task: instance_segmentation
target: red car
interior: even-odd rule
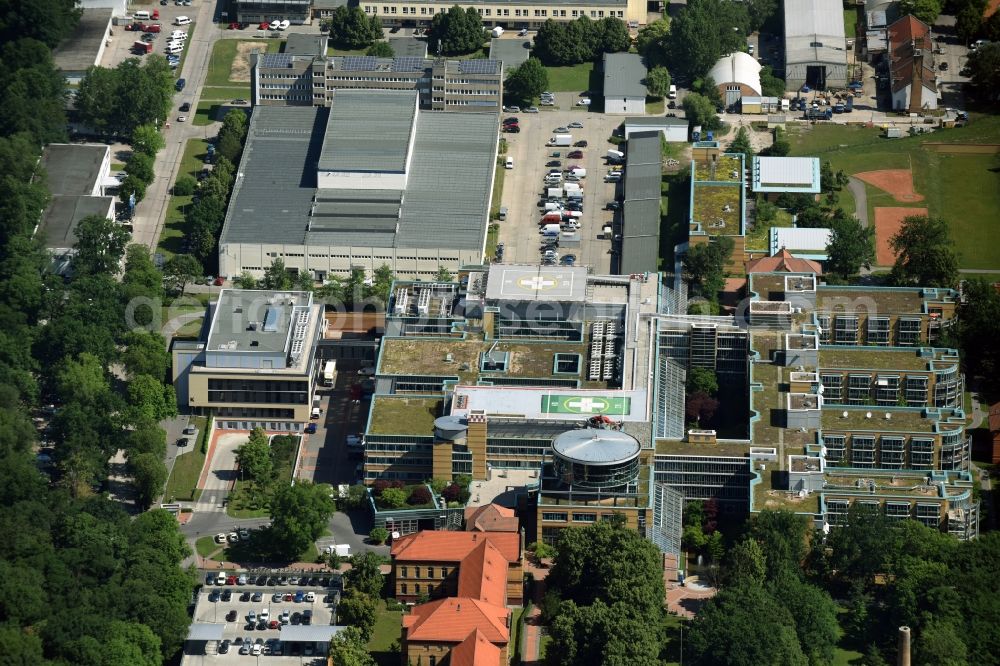
[[[226,585],[236,585],[237,583],[237,577],[235,576],[228,576],[226,579]]]
[[[239,23],[231,22],[228,26],[230,30],[235,30],[240,28]]]
[[[288,602],[292,601],[293,597],[293,595],[291,594],[285,594],[283,598],[285,600],[284,601]]]
[[[268,625],[270,629],[278,629],[280,626],[280,622],[277,620],[271,620]]]
[[[264,22],[260,23],[259,28],[261,30],[268,30],[270,26],[268,22]]]
[[[152,19],[157,20],[161,17],[158,10],[154,9],[152,12],[151,17]]]
[[[216,277],[213,283],[216,286],[223,286],[226,280],[222,277]]]

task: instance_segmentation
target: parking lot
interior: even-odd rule
[[[191,6],[176,6],[174,0],[170,0],[165,6],[155,2],[151,4],[133,6],[132,11],[144,10],[151,13],[155,10],[159,12],[159,19],[135,20],[148,25],[153,23],[161,25],[161,33],[152,33],[153,53],[165,56],[165,46],[172,30],[181,30],[188,33],[188,42],[185,46],[185,54],[195,31],[195,22],[201,4],[209,0],[192,0]],[[113,25],[112,29],[111,44],[105,49],[100,65],[107,68],[114,68],[124,60],[130,58],[139,58],[144,61],[144,56],[135,54],[132,50],[133,43],[142,39],[143,32],[126,30],[126,25]],[[178,16],[186,16],[192,19],[191,25],[177,26],[172,24]]]
[[[615,183],[604,183],[603,177],[608,170],[604,159],[608,149],[617,148],[607,140],[624,117],[593,113],[574,105],[579,98],[575,93],[556,93],[557,107],[542,107],[540,113],[503,113],[504,118],[515,116],[520,120],[520,133],[503,133],[508,143],[508,156],[514,159],[514,167],[506,172],[501,204],[508,209],[507,220],[500,223],[499,239],[505,246],[503,262],[536,264],[541,262],[539,229],[538,224],[542,214],[538,206],[544,192],[543,178],[551,167],[546,166],[549,161],[559,160],[562,170],[572,165],[585,168],[588,176],[579,183],[584,194],[579,247],[560,246],[559,255],[572,254],[576,256],[575,266],[588,266],[597,274],[609,273],[611,265],[611,241],[603,236],[601,228],[612,220],[612,212],[603,209],[606,203],[615,197]],[[569,129],[574,141],[587,140],[587,148],[545,146],[557,127],[568,126],[572,121],[584,124],[583,129]],[[584,157],[580,159],[568,159],[565,155],[574,150],[582,150]],[[560,157],[552,157],[553,152],[560,152]]]
[[[221,642],[209,641],[203,654],[187,654],[188,663],[201,663],[202,659],[214,663],[241,663],[255,657],[249,648],[244,651],[252,654],[240,654],[242,646],[259,642],[263,645],[259,656],[277,664],[286,660],[290,663],[307,663],[310,656],[317,657],[325,651],[321,644],[279,642],[280,625],[295,625],[328,626],[334,624],[335,602],[340,595],[339,577],[321,577],[307,582],[317,584],[293,584],[287,579],[285,585],[278,584],[279,576],[273,575],[250,575],[247,585],[203,585],[200,591],[193,622],[224,625],[223,641],[231,641],[226,654],[220,654]]]

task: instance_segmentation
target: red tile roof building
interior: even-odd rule
[[[490,503],[479,507],[468,507],[465,511],[466,531],[492,532],[517,532],[519,528],[519,522],[515,514],[514,510],[497,504]]]
[[[822,274],[822,267],[818,262],[796,257],[786,249],[782,248],[774,255],[749,261],[746,267],[747,273],[770,273],[774,272],[811,273]]]
[[[511,614],[507,604],[520,604],[523,599],[523,536],[517,532],[457,532],[423,531],[397,539],[392,548],[394,585],[397,599],[409,602],[422,595],[445,597],[415,606],[402,619],[401,645],[404,663],[442,664],[446,658],[451,666],[503,666],[508,664]]]
[[[925,109],[937,109],[938,91],[932,57],[933,48],[929,26],[911,15],[907,15],[892,23],[887,30],[890,83],[893,109],[917,113]]]

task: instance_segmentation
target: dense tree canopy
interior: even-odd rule
[[[964,283],[963,299],[958,308],[958,318],[957,337],[963,353],[966,375],[970,377],[980,377],[987,383],[986,390],[1000,388],[1000,348],[995,342],[1000,339],[1000,295],[991,282],[980,278],[968,280]]]
[[[911,216],[905,218],[900,229],[891,239],[890,244],[897,257],[890,277],[896,284],[903,285],[913,284],[929,287],[950,287],[956,283],[958,276],[958,258],[950,232],[948,223],[943,218],[923,216]]]
[[[330,41],[337,47],[347,49],[361,49],[372,45],[384,35],[380,17],[376,15],[367,16],[360,6],[349,7],[345,4],[337,7],[327,23],[330,34]]]
[[[705,75],[720,57],[740,49],[745,42],[745,36],[749,33],[750,20],[745,3],[732,0],[691,0],[679,11],[671,23],[669,36],[665,42],[667,57],[675,77],[690,82]]]
[[[510,71],[505,82],[504,89],[505,94],[512,103],[523,104],[529,103],[548,87],[548,73],[536,57],[531,57]]]
[[[1000,89],[1000,43],[990,43],[979,48],[968,58],[964,73],[970,77],[973,85],[985,101],[996,102],[1000,99],[996,92]]]
[[[611,53],[629,50],[631,42],[625,23],[617,18],[607,17],[594,21],[584,15],[572,21],[558,21],[549,19],[540,27],[534,41],[533,55],[547,65],[571,65],[591,61],[605,53]]]
[[[136,58],[130,58],[123,61],[115,68],[91,67],[81,81],[77,92],[76,105],[80,120],[99,133],[109,136],[131,137],[136,128],[143,125],[164,123],[170,108],[174,92],[174,76],[165,58],[154,53],[142,61]]]
[[[307,482],[300,481],[294,485],[284,486],[277,489],[271,502],[271,510],[272,524],[270,529],[272,542],[278,551],[292,560],[298,557],[320,536],[327,525],[328,520],[334,511],[334,505],[324,488]]]
[[[837,218],[836,224],[832,226],[830,239],[827,247],[828,261],[828,270],[844,279],[856,275],[862,267],[869,269],[876,259],[875,240],[875,227],[865,227],[853,216],[844,215]]]
[[[434,14],[428,34],[429,42],[439,55],[460,55],[470,53],[482,48],[486,36],[483,29],[481,16],[475,8],[463,9],[455,4],[446,12]]]

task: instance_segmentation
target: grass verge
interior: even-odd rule
[[[221,551],[225,549],[222,545],[215,543],[214,536],[209,535],[198,538],[195,545],[198,555],[204,558],[212,559]]]
[[[490,219],[494,220],[498,219],[506,170],[503,163],[503,159],[498,157],[497,163],[495,169],[495,175],[491,197]]]
[[[394,643],[400,639],[402,611],[388,611],[384,600],[380,600],[376,617],[376,622],[367,646],[369,652],[380,666],[396,666],[399,662],[398,654],[393,653],[391,649]]]
[[[186,223],[184,215],[185,207],[192,203],[192,196],[171,196],[168,202],[166,217],[156,251],[161,253],[168,259],[182,251],[183,243],[183,238],[186,233]],[[202,160],[207,148],[208,143],[202,139],[192,139],[187,142],[183,155],[178,175],[190,175],[195,178],[203,166]]]
[[[663,115],[665,112],[665,100],[661,97],[647,97],[646,102],[646,115]]]
[[[843,11],[845,34],[846,38],[854,38],[856,35],[856,27],[858,19],[857,11],[857,7],[851,7],[849,8],[844,8]]]

